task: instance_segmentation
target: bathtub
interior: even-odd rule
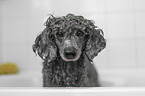
[[[117,88],[112,87],[108,87],[92,88],[34,88],[27,87],[23,88],[0,88],[0,96],[145,96],[145,88],[121,88],[117,87]]]
[[[127,70],[129,69],[124,70],[120,70],[116,69],[117,70],[108,69],[106,70],[98,70],[100,76],[100,80],[102,87],[96,87],[90,88],[92,87],[76,88],[43,88],[42,85],[42,76],[41,72],[21,72],[17,74],[13,75],[1,75],[0,78],[0,96],[59,96],[57,95],[62,96],[145,96],[145,75],[142,73],[145,73],[145,70],[143,69],[138,69]]]

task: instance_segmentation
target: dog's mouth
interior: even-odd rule
[[[61,56],[64,61],[77,61],[78,60],[80,56],[75,56],[77,57],[72,58],[72,56],[66,56],[68,57],[64,56]]]
[[[79,52],[74,48],[68,48],[64,49],[63,55],[62,53],[61,55],[62,59],[65,61],[74,61],[78,60],[78,59],[80,56]]]
[[[76,57],[76,53],[75,52],[73,53],[65,53],[64,55],[66,59],[74,59]]]

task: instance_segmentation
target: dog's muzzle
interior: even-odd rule
[[[60,48],[60,52],[59,50],[61,56],[64,61],[75,61],[79,59],[81,52],[80,47],[79,49],[77,42],[76,44],[75,40],[67,40],[69,39],[65,40],[63,44],[61,45],[64,45]]]
[[[76,58],[77,52],[76,53],[76,48],[72,47],[68,47],[64,49],[64,55],[66,59],[72,59]]]

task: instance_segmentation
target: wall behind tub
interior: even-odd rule
[[[1,63],[3,59],[1,58],[3,57],[2,50],[2,1],[0,1],[0,61]]]
[[[2,49],[3,54],[2,58],[3,58],[2,62],[12,61],[17,63],[21,70],[41,70],[42,62],[38,55],[36,57],[32,50],[32,45],[37,35],[45,28],[44,23],[48,17],[47,13],[48,14],[53,14],[56,16],[60,16],[65,15],[68,13],[73,13],[77,15],[82,15],[87,18],[95,21],[96,25],[97,25],[104,30],[106,41],[107,39],[107,46],[94,60],[95,65],[100,69],[125,68],[136,69],[141,68],[145,68],[144,60],[145,54],[145,27],[144,29],[145,21],[145,1],[143,0],[2,0],[3,8],[3,15],[2,13],[3,19],[2,25],[3,31],[2,30],[3,37],[2,41],[3,45],[3,51]]]

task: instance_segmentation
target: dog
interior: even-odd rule
[[[95,26],[93,21],[91,20],[86,19],[82,16],[76,16],[73,14],[68,14],[65,16],[59,17],[55,17],[52,15],[48,18],[44,25],[46,26],[46,27],[39,36],[36,37],[35,43],[33,46],[33,51],[40,56],[43,60],[43,71],[42,69],[43,77],[43,87],[96,87],[100,86],[99,79],[98,81],[98,76],[93,64],[91,63],[93,58],[98,55],[98,53],[106,47],[106,42],[102,29],[99,29],[98,26]]]

